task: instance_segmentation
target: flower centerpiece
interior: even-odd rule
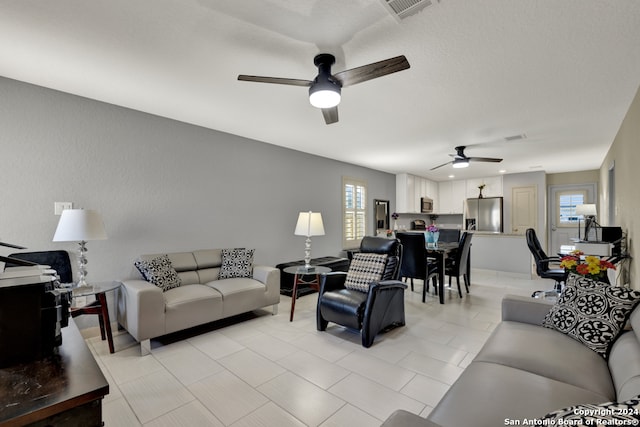
[[[439,228],[434,224],[429,224],[431,225],[427,226],[425,235],[427,244],[429,246],[434,246],[437,244],[439,237]]]
[[[399,214],[395,212],[393,212],[391,216],[394,222],[394,223],[393,227],[395,231],[396,230],[398,229],[397,222],[398,217],[399,219]]]
[[[597,256],[590,255],[583,258],[581,257],[585,254],[581,251],[575,250],[568,255],[561,258],[560,266],[571,272],[594,280],[603,281],[607,281],[607,270],[611,269],[615,270],[617,268],[611,262],[604,260]]]

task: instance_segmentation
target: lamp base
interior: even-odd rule
[[[305,255],[304,259],[305,263],[305,269],[309,269],[311,265],[310,266],[311,254],[311,240],[310,236],[308,236],[305,242]]]
[[[87,286],[86,278],[87,274],[86,265],[88,262],[85,254],[87,251],[86,245],[87,241],[80,241],[78,251],[78,278],[77,287]]]

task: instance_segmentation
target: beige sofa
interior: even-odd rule
[[[640,393],[640,309],[636,307],[629,320],[634,330],[624,332],[614,343],[607,360],[581,343],[558,331],[540,326],[552,305],[542,300],[507,295],[503,301],[502,312],[503,321],[496,328],[480,352],[431,412],[426,419],[402,410],[394,412],[384,423],[383,427],[459,427],[463,426],[490,427],[509,425],[561,425],[560,421],[535,424],[532,420],[540,418],[553,411],[581,404],[601,404],[612,401],[621,402],[636,398]],[[610,413],[603,407],[588,407],[584,409],[569,409],[566,416],[581,416],[581,412],[600,415]],[[640,405],[630,409],[614,409],[611,413],[640,418]],[[630,419],[616,425],[636,425],[634,419]],[[585,425],[589,422],[577,422],[572,425]]]
[[[264,266],[252,266],[252,277],[218,279],[222,261],[222,249],[212,249],[167,254],[181,282],[180,286],[164,291],[159,287],[140,278],[124,280],[117,298],[117,318],[119,325],[128,331],[141,345],[142,354],[146,354],[150,349],[150,339],[217,320],[273,305],[273,314],[277,314],[277,307],[280,300],[280,271],[276,268]],[[150,261],[163,254],[141,255],[140,260]]]

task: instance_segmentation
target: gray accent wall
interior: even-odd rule
[[[302,258],[304,254],[304,237],[293,235],[298,211],[322,211],[327,235],[312,238],[312,257],[341,255],[342,175],[367,181],[369,207],[374,199],[390,200],[392,212],[395,204],[395,175],[389,174],[240,137],[0,77],[0,240],[26,246],[31,250],[66,249],[74,253],[77,244],[51,242],[59,217],[54,215],[54,202],[73,202],[75,208],[96,209],[102,213],[109,240],[88,242],[88,280],[110,280],[134,276],[133,261],[141,253],[170,252],[205,248],[256,247],[256,263],[271,265]],[[373,219],[366,223],[368,234],[372,233]],[[11,250],[0,247],[0,253],[7,255]],[[284,119],[275,126],[287,126]]]

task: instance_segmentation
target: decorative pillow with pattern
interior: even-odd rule
[[[146,280],[165,291],[181,286],[181,280],[176,271],[173,267],[168,255],[162,255],[149,260],[138,259],[134,264]]]
[[[219,274],[219,279],[238,278],[252,278],[252,271],[253,257],[255,249],[236,248],[232,249],[222,249],[222,262]]]
[[[368,292],[370,283],[380,280],[384,271],[388,255],[386,254],[364,253],[355,253],[346,276],[345,288],[364,292]]]
[[[545,318],[542,326],[560,331],[577,340],[607,359],[611,346],[624,327],[632,311],[640,300],[640,292],[624,287],[613,286],[607,283],[600,282],[572,273],[567,280],[565,288],[555,304]]]
[[[582,404],[557,410],[546,415],[534,425],[552,425],[599,426],[636,426],[640,425],[640,395],[622,403],[610,402],[597,405],[589,404]]]

